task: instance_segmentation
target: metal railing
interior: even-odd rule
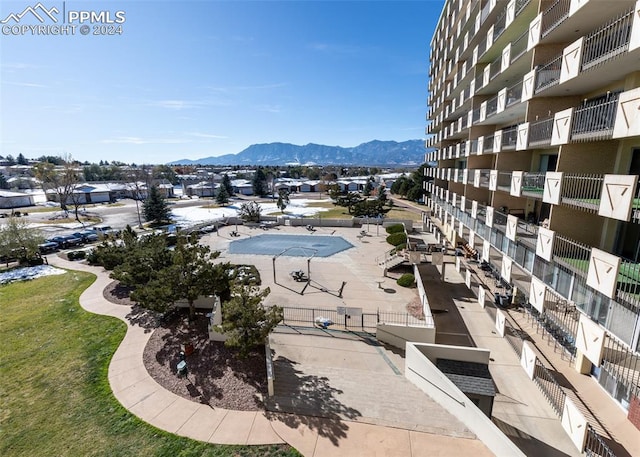
[[[556,234],[554,238],[553,249],[553,257],[554,261],[568,268],[575,273],[586,276],[588,270],[588,266],[591,250],[590,246],[573,240],[562,235]]]
[[[592,213],[598,213],[604,178],[604,175],[586,174],[572,174],[568,175],[564,175],[562,180],[561,199],[561,204],[571,207],[582,209]]]
[[[615,453],[612,451],[602,438],[591,425],[587,424],[587,433],[584,452],[587,457],[616,457]]]
[[[543,12],[541,28],[541,34],[543,38],[547,35],[563,22],[569,16],[571,0],[556,0],[556,2]]]
[[[617,294],[619,299],[632,305],[632,306],[640,308],[640,263],[624,259],[623,259],[620,265],[618,272]]]
[[[515,17],[517,17],[522,11],[530,2],[532,0],[516,0],[515,9]]]
[[[480,108],[478,107],[472,111],[472,122],[474,123],[479,121],[481,112]]]
[[[495,114],[496,114],[498,105],[498,96],[495,96],[487,101],[486,108],[486,115],[485,113],[486,118],[487,118]]]
[[[535,87],[534,92],[536,94],[545,89],[556,85],[559,83],[561,72],[562,58],[562,54],[560,54],[542,66],[537,67],[535,77]]]
[[[466,148],[467,144],[466,141],[464,141],[458,144],[460,144],[460,156],[466,156],[467,154]]]
[[[586,70],[613,58],[621,53],[626,52],[629,46],[633,19],[633,9],[631,9],[610,22],[601,28],[591,33],[585,37],[583,45],[582,58],[582,71]]]
[[[484,71],[482,70],[478,70],[479,72],[479,74],[477,74],[474,80],[475,82],[475,89],[476,91],[482,88],[483,87],[484,77]],[[477,67],[475,68],[480,68],[478,67]]]
[[[481,169],[480,172],[479,183],[479,187],[482,188],[488,188],[489,186],[490,174],[490,170],[488,169]]]
[[[484,140],[483,148],[483,152],[493,152],[495,135],[493,134],[485,137]]]
[[[534,380],[551,405],[557,415],[562,417],[566,395],[563,389],[549,370],[544,365],[537,358],[534,370]]]
[[[497,181],[497,189],[507,192],[510,192],[511,187],[512,173],[511,171],[499,171]]]
[[[509,107],[520,102],[522,97],[522,92],[523,84],[521,80],[520,82],[512,86],[507,89],[506,100],[505,107]]]
[[[528,30],[519,37],[511,43],[510,58],[510,63],[512,64],[521,56],[526,53],[528,45]]]
[[[501,36],[504,31],[506,27],[506,14],[507,12],[506,7],[496,19],[494,23],[493,40],[493,42],[495,42],[497,38]]]
[[[640,223],[640,180],[636,186],[636,190],[635,197],[634,197],[632,210],[631,221],[636,223]]]
[[[476,155],[478,152],[478,140],[476,139],[474,139],[470,141],[470,147],[469,154],[472,155]],[[640,220],[640,215],[639,218]]]
[[[498,56],[495,60],[491,62],[490,67],[490,75],[489,80],[491,81],[492,80],[500,74],[502,67],[502,55]]]
[[[544,190],[544,185],[546,177],[546,172],[525,172],[523,176],[522,189],[522,194],[526,196],[537,198],[542,198]]]
[[[502,142],[501,146],[502,150],[512,150],[516,148],[518,126],[514,126],[509,128],[502,130]]]
[[[528,140],[529,146],[540,146],[549,145],[551,141],[552,136],[553,124],[553,118],[543,120],[534,122],[530,124],[529,129],[529,136]]]
[[[611,138],[614,127],[619,96],[619,92],[613,92],[599,98],[585,101],[582,106],[576,109],[573,116],[571,135],[571,139],[575,141],[584,140],[592,141]]]

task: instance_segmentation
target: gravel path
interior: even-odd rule
[[[148,326],[153,333],[143,352],[143,362],[148,372],[160,385],[179,396],[215,407],[228,409],[250,411],[264,409],[262,399],[266,397],[267,387],[264,348],[252,354],[246,359],[237,358],[236,353],[226,348],[223,343],[210,341],[208,337],[207,326],[208,319],[203,315],[197,315],[195,322],[189,323],[186,312],[178,315],[169,323],[161,323],[158,314],[140,307],[129,299],[127,289],[114,280],[104,291],[105,298],[116,304],[132,306],[131,319],[140,324]],[[180,359],[180,352],[188,340],[194,345],[194,352],[186,357],[188,376],[178,376],[176,366]]]

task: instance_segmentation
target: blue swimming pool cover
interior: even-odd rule
[[[327,257],[352,247],[353,245],[340,236],[311,235],[269,234],[262,234],[253,237],[232,241],[229,247],[229,253],[236,254],[277,255],[308,257]]]

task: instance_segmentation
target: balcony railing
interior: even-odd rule
[[[476,139],[470,141],[470,147],[469,154],[472,155],[477,155],[478,151],[478,140]]]
[[[464,141],[460,143],[460,156],[466,156],[467,152],[466,149],[467,143]]]
[[[497,38],[501,36],[504,31],[506,27],[506,17],[507,9],[503,10],[501,14],[496,20],[494,23],[493,40],[494,43],[497,39]]]
[[[479,74],[476,75],[475,80],[475,89],[476,91],[482,88],[483,87],[484,77],[484,72],[479,70]]]
[[[609,93],[605,96],[590,100],[585,101],[582,106],[575,110],[572,124],[571,139],[575,141],[584,140],[589,141],[607,139],[612,136],[614,126],[619,95],[619,91],[614,93]]]
[[[482,169],[481,171],[480,169],[479,187],[482,188],[489,188],[489,183],[490,177],[489,179],[490,174],[490,170],[488,169]]]
[[[479,121],[481,112],[480,108],[477,108],[473,110],[472,115],[472,122],[474,123]]]
[[[570,270],[583,276],[587,275],[591,250],[590,246],[570,239],[564,236],[556,234],[554,238],[553,249],[553,257],[555,262],[563,265]]]
[[[530,2],[532,0],[516,0],[515,11],[515,16],[517,17],[522,11]]]
[[[454,173],[454,181],[458,182],[462,182],[463,180],[463,169],[456,169]]]
[[[511,87],[507,89],[506,100],[506,107],[509,107],[520,102],[522,97],[522,90],[523,84],[521,80],[520,82]]]
[[[467,184],[472,185],[473,185],[475,177],[475,169],[468,169],[467,174]]]
[[[502,131],[502,139],[501,150],[514,150],[516,147],[518,126],[513,126]]]
[[[487,118],[495,114],[496,114],[498,105],[498,96],[495,96],[487,101],[486,110],[486,116]]]
[[[629,45],[633,20],[633,8],[600,29],[593,32],[585,37],[583,46],[582,69],[584,71],[627,51]]]
[[[512,173],[511,171],[499,171],[497,181],[497,188],[503,191],[510,192],[511,187]]]
[[[493,152],[494,142],[495,135],[490,135],[484,138],[483,151],[488,153]]]
[[[500,74],[502,67],[502,57],[501,55],[493,61],[491,62],[490,67],[490,80],[494,80],[493,79]]]
[[[513,42],[511,43],[510,58],[510,64],[514,63],[519,57],[526,53],[528,44],[528,31],[525,32]]]
[[[617,290],[619,300],[627,302],[636,307],[640,307],[640,263],[623,259],[620,266],[617,281]]]
[[[549,145],[552,137],[553,122],[553,118],[543,120],[534,122],[530,124],[529,131],[529,146],[540,146]]]
[[[633,202],[633,208],[632,212],[631,221],[635,223],[640,223],[640,181],[636,186],[636,191],[635,196]]]
[[[546,36],[558,26],[569,16],[571,0],[556,0],[547,10],[543,12],[541,30],[542,37]]]
[[[603,185],[604,175],[578,174],[572,174],[570,175],[564,175],[562,180],[561,199],[561,204],[571,207],[582,209],[592,213],[597,213],[599,208]]]
[[[535,78],[535,89],[534,91],[536,94],[547,88],[557,85],[560,79],[562,60],[562,53],[549,62],[537,68]]]
[[[543,195],[546,176],[546,172],[525,172],[523,176],[522,189],[522,195],[541,199]]]

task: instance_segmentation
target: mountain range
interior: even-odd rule
[[[334,165],[399,167],[404,166],[417,166],[424,163],[426,153],[431,152],[426,149],[424,140],[410,140],[402,142],[374,140],[354,147],[328,146],[311,143],[303,146],[286,143],[253,144],[239,153],[208,157],[194,160],[184,159],[171,162],[168,165],[244,165],[248,166],[265,165]]]

